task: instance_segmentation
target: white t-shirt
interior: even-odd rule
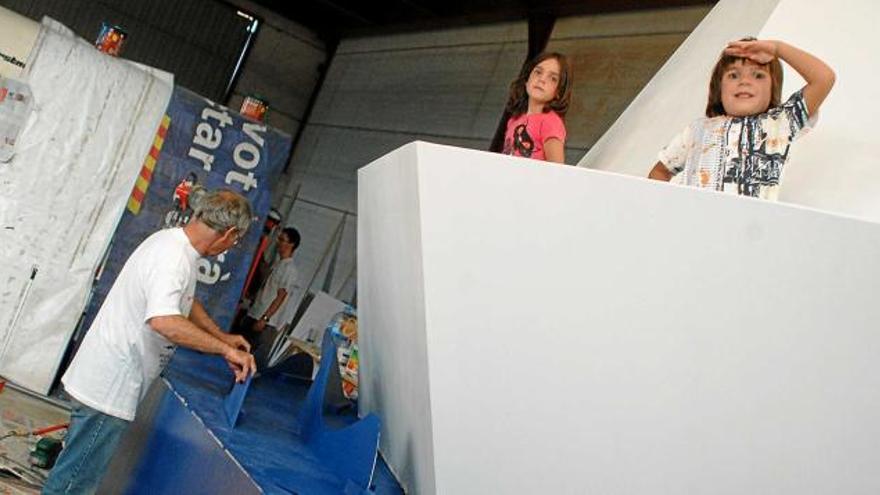
[[[257,295],[247,314],[254,319],[259,319],[267,310],[277,295],[278,290],[282,288],[286,290],[287,296],[282,304],[270,318],[268,324],[276,328],[288,322],[287,318],[293,316],[288,314],[288,302],[292,300],[298,274],[297,268],[293,261],[293,256],[285,259],[280,259],[274,264],[267,280]]]
[[[149,326],[146,321],[155,316],[181,315],[187,318],[193,303],[199,255],[181,228],[161,230],[151,235],[132,253],[119,274],[85,337],[80,348],[62,380],[68,393],[83,404],[109,415],[130,421],[134,419],[136,409],[151,383],[160,373],[174,351],[174,345]]]

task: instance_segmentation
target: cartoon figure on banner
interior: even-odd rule
[[[186,177],[182,179],[174,189],[172,200],[172,209],[168,211],[164,217],[164,222],[163,227],[167,228],[185,225],[189,220],[193,212],[193,206],[205,192],[204,188],[197,184],[198,180],[198,176],[193,172],[189,172]]]

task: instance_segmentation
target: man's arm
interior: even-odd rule
[[[255,359],[250,353],[238,349],[215,337],[186,318],[180,315],[169,315],[150,318],[148,322],[151,328],[173,343],[181,346],[208,353],[222,356],[228,362],[234,373],[237,381],[241,382],[256,371]]]
[[[279,288],[275,297],[266,310],[254,324],[252,328],[256,331],[262,331],[265,327],[268,321],[278,310],[284,303],[287,297],[287,290],[284,288]]]
[[[198,327],[216,338],[233,347],[247,351],[250,351],[250,344],[240,335],[235,335],[224,332],[208,314],[204,307],[198,300],[194,300],[190,311],[189,320]]]

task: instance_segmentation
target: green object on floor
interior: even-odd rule
[[[34,450],[30,453],[29,460],[30,464],[43,469],[51,469],[54,465],[57,458],[62,448],[62,441],[54,438],[41,438],[37,443]]]

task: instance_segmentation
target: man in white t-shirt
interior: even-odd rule
[[[268,353],[280,327],[284,324],[289,316],[288,306],[296,286],[298,272],[293,260],[293,256],[301,241],[300,233],[294,227],[285,227],[279,235],[276,242],[277,251],[279,259],[272,265],[270,274],[256,296],[254,302],[248,310],[247,316],[243,319],[237,330],[245,337],[252,346],[261,364],[268,360]]]
[[[194,297],[199,258],[221,254],[234,245],[246,232],[252,217],[252,210],[246,198],[232,191],[222,190],[208,193],[196,205],[194,218],[185,227],[162,230],[151,235],[133,252],[120,272],[62,380],[67,392],[74,400],[70,425],[64,448],[43,489],[44,494],[69,493],[94,493],[125,429],[134,418],[136,409],[151,383],[159,374],[177,345],[224,357],[240,383],[257,370],[249,345],[241,336],[224,333]]]

